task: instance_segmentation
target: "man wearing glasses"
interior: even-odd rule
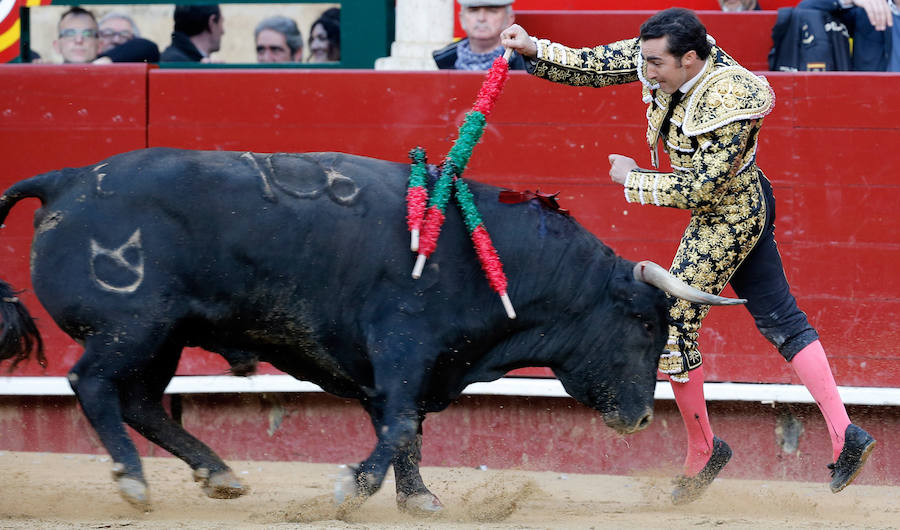
[[[104,53],[117,46],[140,36],[137,26],[132,19],[128,15],[113,11],[101,17],[98,23],[100,44],[99,53]]]
[[[160,55],[158,47],[154,42],[140,37],[140,33],[136,24],[130,16],[120,12],[113,11],[101,17],[99,21],[99,59],[94,63],[125,62],[146,62],[155,63],[159,61]]]
[[[63,63],[90,63],[97,58],[99,51],[98,26],[95,17],[91,12],[76,6],[63,13],[58,24],[58,38],[53,43],[54,50],[63,57]]]

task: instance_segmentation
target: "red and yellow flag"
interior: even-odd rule
[[[12,61],[20,55],[19,45],[19,41],[21,33],[21,27],[19,18],[20,6],[27,6],[29,7],[50,4],[52,0],[0,0],[0,63],[4,63]]]

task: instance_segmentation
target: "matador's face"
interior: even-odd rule
[[[692,63],[692,57],[696,57],[696,52],[691,51],[681,57],[676,57],[669,51],[668,38],[664,36],[659,38],[645,40],[641,42],[641,54],[646,66],[646,77],[648,81],[658,83],[661,90],[668,94],[672,94],[687,81],[693,77],[689,71],[686,63]],[[687,56],[693,54],[691,58]]]

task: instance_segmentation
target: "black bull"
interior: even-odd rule
[[[34,292],[60,328],[86,348],[68,377],[85,414],[112,458],[120,492],[130,503],[147,508],[149,500],[139,455],[122,422],[187,463],[210,497],[235,497],[246,491],[225,463],[165,413],[161,398],[187,345],[223,354],[237,373],[249,373],[260,360],[298,378],[314,382],[330,393],[359,400],[370,416],[378,439],[374,450],[337,488],[337,501],[358,502],[378,489],[390,465],[394,467],[399,505],[412,510],[437,510],[440,504],[423,483],[418,471],[424,414],[446,408],[470,383],[495,380],[516,367],[549,366],[572,397],[602,413],[605,423],[623,434],[639,430],[651,420],[657,361],[666,340],[666,298],[662,290],[635,279],[635,263],[623,259],[569,217],[534,202],[499,204],[497,188],[472,182],[471,189],[510,278],[509,293],[519,316],[510,320],[483,275],[459,214],[451,205],[438,246],[418,281],[410,278],[414,260],[405,228],[407,165],[343,154],[264,154],[147,149],[114,156],[94,166],[50,172],[15,184],[0,199],[0,223],[19,199],[36,196],[43,204],[36,214],[31,267]],[[0,357],[18,363],[36,351],[43,361],[42,344],[32,320],[8,284],[0,282],[3,329]],[[722,298],[699,298],[699,302],[724,303]]]

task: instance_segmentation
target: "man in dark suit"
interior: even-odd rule
[[[161,54],[160,62],[210,62],[210,54],[220,49],[221,39],[224,33],[224,20],[218,4],[209,4],[205,5],[177,5],[174,12],[174,28],[171,45]]]
[[[796,8],[827,11],[846,25],[853,40],[852,62],[853,70],[864,71],[900,71],[900,48],[892,45],[900,39],[900,0],[803,0]]]

